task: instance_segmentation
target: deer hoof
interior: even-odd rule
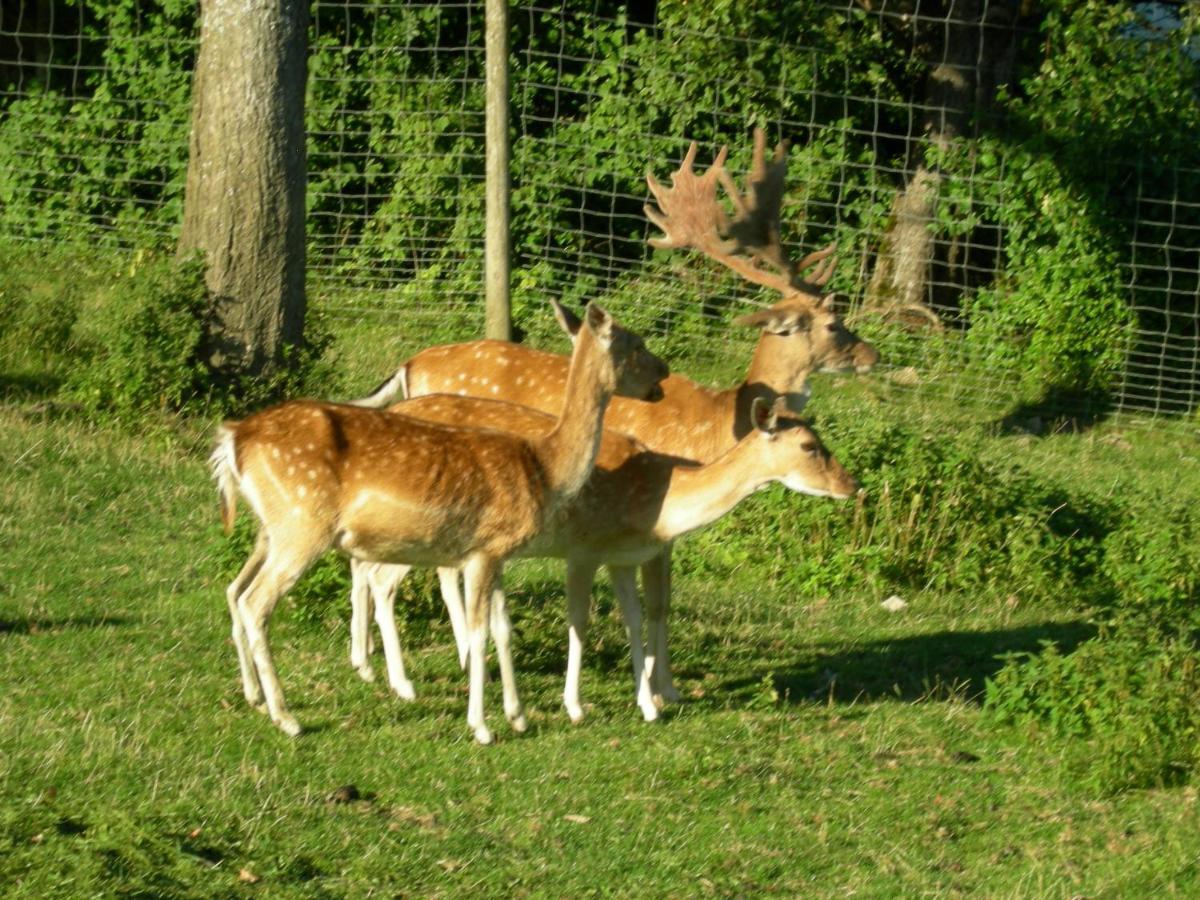
[[[492,732],[488,729],[486,725],[482,725],[474,728],[474,737],[478,744],[485,745],[489,745],[493,743],[494,739]]]
[[[682,699],[681,695],[674,685],[668,685],[662,689],[660,693],[655,699],[661,704],[675,704],[680,703]]]
[[[300,735],[302,731],[302,727],[296,718],[289,713],[282,713],[273,720],[281,730],[290,737],[295,737]]]
[[[402,699],[408,701],[414,700],[416,696],[413,684],[410,680],[398,680],[392,683],[392,688],[396,695]]]

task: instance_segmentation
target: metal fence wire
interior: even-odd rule
[[[546,295],[577,302],[599,296],[634,327],[698,359],[747,358],[752,337],[728,326],[736,309],[774,299],[696,254],[652,250],[645,174],[665,180],[695,139],[701,170],[728,144],[730,170],[738,177],[749,168],[751,127],[791,142],[781,238],[796,257],[836,240],[840,263],[832,283],[854,325],[880,345],[897,384],[951,384],[958,394],[998,404],[1038,394],[1072,413],[1105,396],[1109,408],[1153,421],[1190,416],[1200,398],[1200,153],[1194,130],[1200,72],[1195,10],[1170,4],[1116,4],[1092,16],[1090,39],[1016,0],[795,0],[781,4],[660,2],[510,4],[513,305],[518,328],[542,329]],[[419,333],[474,335],[481,329],[484,222],[484,34],[482,2],[363,2],[312,3],[307,103],[309,296],[336,315],[370,319]],[[119,246],[172,244],[181,219],[198,14],[194,4],[42,1],[0,6],[0,237],[31,243],[82,239]]]

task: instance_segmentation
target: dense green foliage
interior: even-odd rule
[[[784,211],[787,238],[810,248],[838,238],[844,257],[870,259],[889,224],[890,206],[910,164],[914,104],[923,104],[929,52],[909,32],[854,5],[792,0],[780,7],[722,1],[706,5],[702,23],[688,4],[660,3],[649,26],[644,8],[611,3],[558,9],[516,8],[512,15],[515,307],[519,327],[535,327],[547,290],[575,300],[636,285],[660,332],[684,342],[716,338],[709,312],[663,288],[670,259],[645,256],[642,181],[648,165],[661,173],[689,138],[735,147],[734,169],[745,165],[744,135],[751,124],[791,138],[793,196]],[[1025,11],[1011,84],[971,137],[925,160],[945,177],[932,229],[966,274],[958,304],[968,347],[954,354],[989,378],[1008,377],[1028,400],[1054,392],[1103,397],[1122,381],[1161,403],[1176,351],[1160,335],[1192,335],[1195,317],[1173,314],[1194,288],[1199,177],[1197,66],[1183,49],[1195,24],[1149,40],[1129,4],[1054,2]],[[314,7],[308,101],[311,259],[329,288],[388,286],[401,305],[478,296],[482,207],[482,53],[451,50],[482,44],[481,9],[457,6],[371,3]],[[91,233],[102,239],[169,246],[179,222],[186,154],[189,76],[196,30],[194,5],[107,0],[64,10],[58,26],[84,36],[73,45],[47,38],[53,54],[75,53],[82,68],[39,66],[37,40],[28,41],[29,64],[2,73],[19,79],[0,116],[0,232],[34,239]],[[835,286],[857,295],[868,271],[844,265]],[[894,334],[887,350],[893,362],[950,336],[910,345]],[[1128,353],[1158,363],[1126,371]]]
[[[1196,590],[1200,548],[1200,519],[1194,497],[1155,497],[1131,497],[1104,543],[1102,570],[1112,605],[1099,613],[1103,625],[1100,634],[1066,654],[1051,642],[1039,653],[1018,653],[988,686],[987,703],[1005,721],[1044,722],[1055,734],[1071,739],[1073,767],[1086,784],[1108,791],[1189,779],[1200,769],[1200,600]]]

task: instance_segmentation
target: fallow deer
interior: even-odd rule
[[[538,535],[561,507],[582,488],[591,472],[600,440],[602,418],[613,392],[646,399],[658,393],[667,366],[645,348],[641,338],[618,326],[609,314],[593,303],[582,325],[570,322],[574,347],[560,414],[548,430],[531,437],[472,427],[468,423],[436,424],[381,410],[313,401],[286,402],[221,427],[211,461],[221,497],[223,521],[231,528],[239,492],[261,522],[257,546],[227,591],[245,696],[253,707],[264,702],[272,720],[290,736],[300,733],[300,725],[285,705],[267,639],[267,623],[277,601],[316,558],[332,546],[358,561],[460,567],[465,581],[465,617],[470,650],[468,722],[480,744],[492,741],[483,707],[484,661],[492,596],[505,560]],[[526,724],[511,672],[505,672],[505,712],[516,731]],[[493,635],[502,664],[511,661],[506,630]]]
[[[750,410],[754,399],[784,399],[791,411],[799,413],[808,397],[808,376],[819,371],[869,371],[879,359],[877,351],[844,326],[829,296],[821,296],[835,265],[833,244],[792,262],[780,241],[779,228],[787,165],[786,144],[781,142],[767,161],[765,132],[756,128],[751,170],[741,194],[724,166],[728,151],[722,147],[711,167],[701,176],[693,170],[697,149],[693,142],[667,189],[649,174],[646,180],[658,206],[645,206],[647,216],[664,234],[650,241],[655,247],[696,249],[756,284],[776,289],[783,297],[772,306],[737,318],[734,323],[761,329],[744,382],[732,388],[716,391],[674,374],[663,383],[664,398],[654,405],[616,397],[606,416],[604,427],[631,435],[655,451],[700,463],[714,460],[750,431]],[[567,367],[567,358],[509,343],[483,340],[426,349],[410,359],[369,396],[354,402],[367,406],[383,406],[399,395],[410,398],[433,393],[451,393],[518,402],[553,414],[561,400]],[[678,699],[670,673],[666,626],[670,597],[670,548],[641,567],[651,642],[652,675],[658,701]],[[734,214],[730,220],[717,197],[718,183],[733,202]]]
[[[782,397],[772,406],[759,398],[751,405],[751,432],[714,462],[701,466],[649,450],[637,440],[605,429],[593,471],[584,488],[547,523],[542,533],[518,551],[516,556],[564,558],[567,562],[569,649],[564,703],[573,722],[584,717],[579,688],[583,638],[587,627],[591,586],[598,565],[608,566],[629,634],[638,705],[647,721],[658,717],[641,650],[641,612],[636,593],[635,567],[659,555],[668,543],[721,517],[750,494],[776,481],[799,493],[845,499],[857,491],[857,484],[808,427],[789,415]],[[395,589],[410,567],[373,565],[352,560],[352,659],[365,663],[369,609],[373,606],[385,653],[390,684],[399,696],[410,700],[414,692],[405,672],[393,614]],[[388,410],[432,422],[472,421],[477,426],[501,429],[532,438],[553,425],[550,415],[517,405],[451,395],[429,395],[390,406]],[[456,572],[440,568],[443,591],[462,659],[465,647]],[[507,629],[507,613],[502,607],[492,611]],[[511,671],[511,662],[501,658],[501,675]],[[368,681],[374,674],[359,668]]]

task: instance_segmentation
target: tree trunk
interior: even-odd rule
[[[934,41],[920,124],[924,138],[940,150],[947,150],[953,141],[970,133],[973,115],[976,135],[981,121],[994,103],[997,87],[1009,79],[1016,47],[1014,29],[1019,11],[1019,0],[951,0],[942,24],[940,40]],[[932,273],[936,251],[932,222],[942,181],[941,173],[926,166],[921,151],[925,141],[913,140],[909,142],[907,184],[894,201],[890,225],[880,251],[868,291],[867,304],[887,316],[938,325],[940,321],[930,306]]]
[[[204,251],[207,283],[215,304],[207,354],[209,364],[226,373],[255,373],[277,361],[284,345],[301,342],[305,309],[305,195],[306,165],[304,115],[308,12],[303,0],[202,0],[200,48],[193,81],[192,125],[180,254]]]

